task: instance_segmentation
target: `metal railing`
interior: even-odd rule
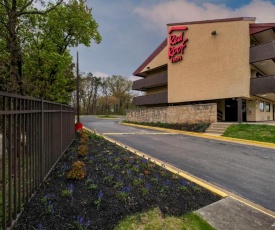
[[[168,79],[167,75],[167,71],[163,71],[163,72],[157,74],[153,76],[147,77],[147,78],[134,81],[132,87],[133,90],[140,90],[148,88],[151,88],[164,85],[167,85]]]
[[[166,92],[162,92],[164,93],[160,93],[147,95],[135,97],[134,96],[132,104],[136,106],[150,105],[167,104],[168,102],[168,93]]]
[[[30,200],[32,195],[48,175],[63,153],[71,143],[75,137],[74,126],[74,117],[75,113],[74,109],[68,106],[39,99],[26,97],[0,92],[0,137],[2,140],[2,147],[0,151],[1,167],[1,177],[0,192],[2,197],[0,203],[0,217],[2,221],[2,229],[12,226],[12,225],[22,211],[24,203]]]

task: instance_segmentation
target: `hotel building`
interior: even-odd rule
[[[240,18],[234,18],[191,22],[173,23],[167,25],[167,37],[156,49],[137,69],[133,74],[142,78],[133,82],[133,90],[143,91],[145,95],[133,98],[133,105],[140,107],[145,111],[153,108],[211,105],[215,105],[215,118],[211,121],[262,121],[275,120],[275,23],[255,23],[256,18],[244,17]]]

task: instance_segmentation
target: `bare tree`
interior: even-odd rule
[[[118,75],[113,75],[112,77],[108,78],[108,83],[111,93],[111,95],[117,98],[118,102],[117,107],[116,105],[115,111],[116,113],[121,114],[125,113],[126,106],[128,109],[130,102],[131,104],[132,96],[131,90],[132,86],[132,81],[122,76]]]

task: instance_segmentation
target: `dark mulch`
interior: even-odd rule
[[[25,207],[25,209],[15,229],[87,229],[109,229],[113,229],[116,224],[126,216],[158,207],[164,215],[181,215],[200,208],[218,200],[221,198],[200,187],[156,165],[152,162],[136,156],[130,152],[92,134],[88,142],[89,150],[89,154],[85,157],[79,157],[77,153],[78,142],[78,138],[74,141],[72,145],[64,155],[43,186],[39,189],[34,197]],[[84,180],[73,180],[65,178],[71,168],[72,162],[80,159],[86,162],[86,171],[87,175]],[[65,189],[72,191],[72,195],[64,196],[61,195]],[[100,193],[103,195],[99,206],[95,205]],[[92,189],[94,184],[98,188]]]
[[[135,124],[142,125],[150,126],[155,127],[167,128],[172,129],[184,131],[197,132],[201,132],[199,133],[205,132],[205,131],[210,125],[210,123],[196,123],[192,124],[186,123],[172,123],[174,124],[167,123],[163,123],[159,122],[155,123],[151,122],[136,122],[122,121],[125,123]]]

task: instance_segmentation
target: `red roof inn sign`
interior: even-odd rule
[[[169,41],[168,54],[168,58],[171,59],[171,62],[174,63],[182,60],[182,56],[184,52],[184,47],[185,49],[186,45],[185,43],[189,40],[188,39],[183,37],[184,35],[184,31],[188,29],[188,27],[184,26],[178,26],[176,27],[171,27],[168,33],[169,35]],[[172,33],[175,31],[181,31],[183,32],[179,35],[176,35]]]

